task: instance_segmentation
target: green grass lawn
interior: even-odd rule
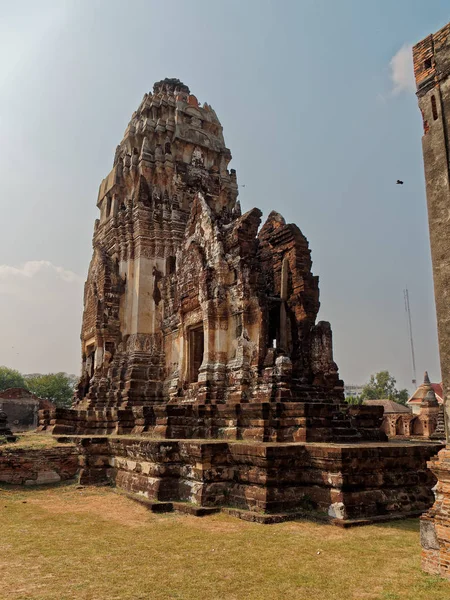
[[[264,526],[246,522],[221,514],[200,518],[176,514],[156,515],[109,488],[83,488],[70,486],[35,490],[0,488],[0,571],[1,575],[0,598],[19,600],[164,600],[168,599],[191,600],[351,600],[449,600],[450,583],[421,573],[418,521],[414,520],[345,530],[333,526],[306,522],[295,522]]]

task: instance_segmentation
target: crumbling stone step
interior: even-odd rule
[[[239,518],[242,520],[263,524],[275,524],[293,520],[306,518],[309,520],[314,520],[324,522],[329,522],[330,518],[326,515],[313,515],[309,512],[303,511],[298,511],[286,513],[270,514],[261,513],[235,508],[223,507],[220,511],[231,516]]]
[[[221,512],[221,508],[217,507],[204,507],[182,502],[173,502],[173,509],[178,512],[195,516],[200,517],[206,516],[212,514]]]
[[[172,502],[165,502],[153,501],[143,497],[132,494],[125,494],[128,498],[146,507],[150,512],[157,513],[166,513],[171,512],[175,509]]]
[[[333,518],[328,521],[332,524],[343,528],[348,528],[358,526],[362,526],[392,521],[397,520],[401,520],[420,517],[424,512],[416,510],[417,511],[411,511],[407,513],[395,513],[384,515],[375,515],[371,517],[358,519],[337,519]]]

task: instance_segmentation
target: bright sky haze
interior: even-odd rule
[[[421,145],[422,125],[414,88],[410,46],[448,23],[450,14],[448,0],[238,0],[142,1],[138,0],[18,1],[13,3],[0,0],[0,170],[1,190],[0,277],[0,363],[26,372],[79,372],[83,284],[88,270],[99,183],[111,169],[115,149],[133,112],[155,81],[168,77],[179,77],[201,101],[211,104],[220,119],[237,174],[243,212],[257,205],[267,215],[273,208],[298,225],[311,244],[314,274],[320,276],[321,304],[320,319],[332,322],[335,358],[346,383],[364,383],[377,370],[387,369],[398,379],[398,386],[411,388],[411,361],[403,296],[405,285],[409,288],[418,377],[427,369],[433,381],[440,379]]]

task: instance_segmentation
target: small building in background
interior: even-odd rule
[[[39,398],[34,394],[23,388],[10,388],[0,392],[0,410],[6,413],[9,426],[13,432],[22,432],[36,429],[38,424],[38,411],[44,409],[51,409],[56,407],[51,401]]]
[[[406,406],[388,399],[364,400],[362,404],[376,406],[383,406],[384,414],[381,428],[389,438],[436,439],[445,439],[445,434],[443,420],[442,384],[431,384],[427,371],[424,373],[424,381],[417,389],[407,402]]]
[[[384,410],[383,420],[381,429],[389,438],[400,436],[408,435],[409,429],[408,425],[414,417],[411,408],[389,399],[378,399],[370,400],[368,399],[363,401],[363,405],[376,406],[383,406]]]
[[[421,410],[421,406],[422,402],[425,397],[431,386],[435,394],[437,401],[439,405],[443,405],[443,394],[442,383],[431,383],[427,372],[425,372],[424,378],[424,382],[419,386],[408,400],[407,404],[412,410],[413,414],[419,414]]]
[[[345,398],[354,397],[359,397],[362,393],[364,387],[363,385],[351,384],[345,384],[344,387],[344,394]]]

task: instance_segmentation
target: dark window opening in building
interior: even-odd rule
[[[198,381],[199,371],[203,361],[204,349],[204,334],[203,325],[200,325],[189,330],[189,350],[188,354],[189,358],[189,381],[192,383]]]
[[[111,212],[112,201],[111,197],[107,197],[106,212],[106,217],[109,217]]]
[[[173,256],[168,256],[166,260],[166,274],[171,274],[175,273],[176,263],[176,258]]]
[[[429,58],[424,61],[424,69],[427,70],[432,68],[432,60],[433,59]]]
[[[436,120],[438,119],[438,115],[436,99],[434,95],[431,97],[431,101],[432,109],[433,119]]]
[[[236,338],[237,338],[241,337],[243,332],[242,319],[242,314],[237,314],[235,317],[235,321],[236,325],[235,332]]]
[[[95,362],[95,346],[89,346],[86,351],[84,375],[82,379],[83,387],[83,398],[87,395],[90,389],[91,380],[94,374]]]
[[[280,306],[278,303],[273,307],[272,307],[269,313],[268,342],[269,340],[268,347],[276,348],[280,346]]]
[[[93,347],[88,349],[87,362],[87,370],[89,378],[90,378],[94,375],[95,361],[95,348]]]

